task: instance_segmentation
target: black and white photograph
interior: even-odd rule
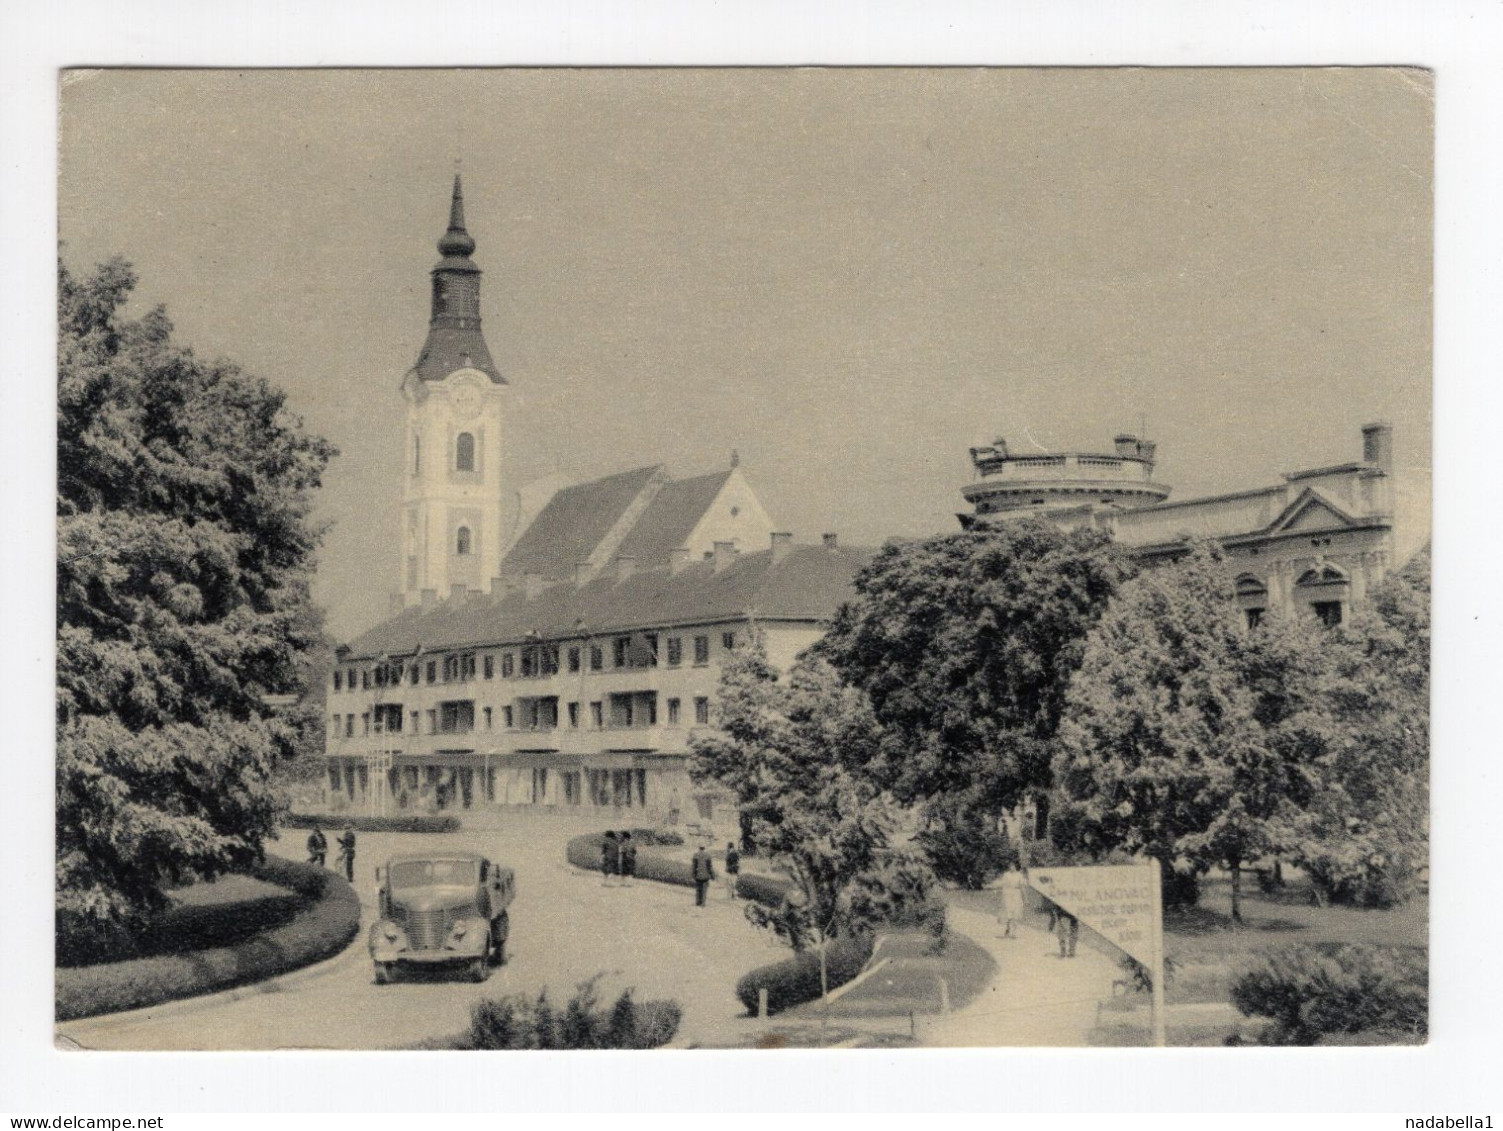
[[[1418,67],[1270,68],[827,67],[396,70],[72,69],[60,74],[57,289],[56,1043],[67,1050],[881,1049],[1425,1044],[1429,1027],[1431,373],[1434,75]]]

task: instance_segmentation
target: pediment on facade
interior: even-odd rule
[[[1270,526],[1267,532],[1271,534],[1351,528],[1358,524],[1354,517],[1316,488],[1307,488],[1288,506]]]

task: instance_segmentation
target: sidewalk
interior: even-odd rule
[[[946,1017],[932,1019],[920,1027],[919,1043],[926,1047],[993,1047],[1086,1046],[1088,1034],[1096,1026],[1098,1002],[1111,997],[1113,980],[1121,975],[1113,960],[1082,945],[1073,959],[1060,959],[1055,936],[1028,921],[1019,925],[1017,939],[1001,939],[1001,926],[993,916],[952,905],[949,911],[951,925],[989,951],[999,967],[995,980],[970,1005]]]

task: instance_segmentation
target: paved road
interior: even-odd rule
[[[732,992],[736,978],[752,967],[784,956],[718,892],[707,909],[695,909],[692,890],[640,881],[631,888],[603,888],[600,878],[563,864],[563,843],[576,829],[546,815],[503,815],[499,828],[438,836],[360,834],[355,885],[363,904],[361,934],[345,953],[316,967],[252,987],[149,1009],[60,1024],[57,1034],[90,1049],[151,1049],[402,1048],[464,1030],[474,1001],[517,991],[534,995],[546,987],[554,1001],[565,1001],[577,983],[601,972],[602,997],[632,985],[639,999],[673,997],[685,1008],[681,1039],[735,1030],[741,1009]],[[483,984],[426,975],[383,987],[374,985],[363,937],[375,914],[374,868],[393,850],[415,850],[433,846],[473,848],[517,869],[518,894],[511,910],[510,960]],[[299,857],[305,833],[292,831],[281,852]]]

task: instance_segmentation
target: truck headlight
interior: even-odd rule
[[[394,923],[387,921],[382,924],[381,928],[382,934],[386,941],[393,944],[397,943],[402,937],[402,930]]]

